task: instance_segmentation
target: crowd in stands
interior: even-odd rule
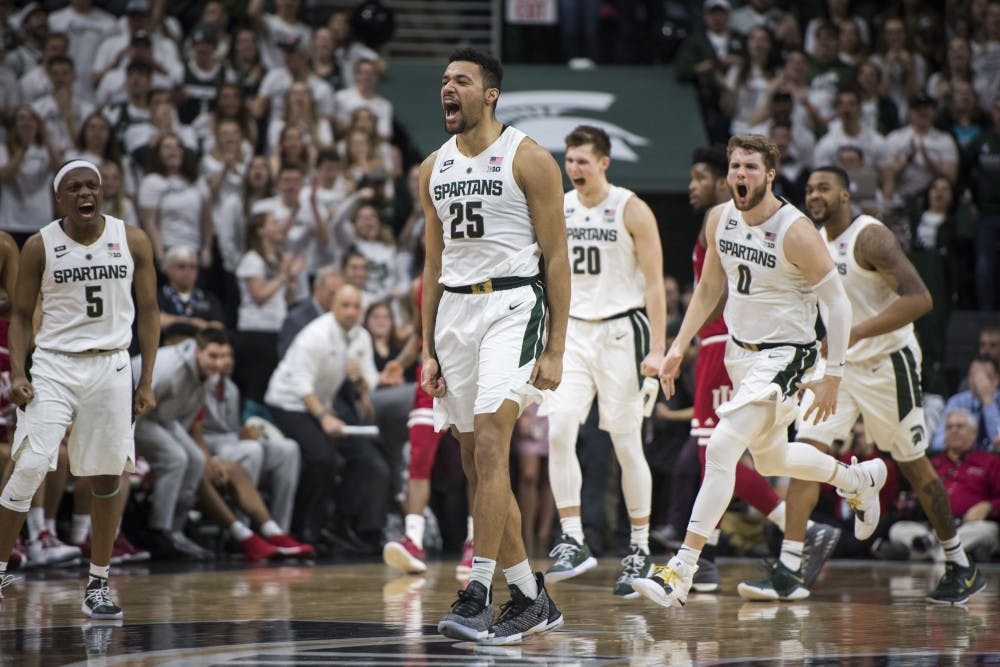
[[[155,558],[204,559],[225,548],[210,526],[222,527],[247,560],[335,553],[372,555],[398,530],[407,456],[406,416],[412,404],[419,345],[412,335],[413,281],[421,271],[423,220],[417,197],[418,154],[412,147],[379,83],[390,63],[353,35],[350,10],[304,22],[300,0],[252,1],[231,16],[229,3],[211,0],[174,17],[165,0],[103,2],[73,0],[67,5],[0,2],[0,227],[20,243],[58,215],[51,197],[52,174],[67,159],[85,158],[101,166],[105,213],[144,229],[152,240],[158,271],[162,335],[154,385],[159,406],[136,424],[137,452],[148,466],[136,476],[114,562]],[[878,216],[894,229],[935,296],[936,312],[920,331],[925,353],[925,385],[941,396],[942,410],[928,412],[933,461],[963,522],[994,523],[966,538],[980,559],[996,550],[1000,499],[1000,328],[985,328],[962,388],[937,376],[950,309],[995,310],[1000,193],[1000,0],[870,2],[837,0],[805,4],[764,0],[693,0],[685,4],[692,29],[672,59],[677,78],[693,88],[710,142],[723,144],[732,133],[765,133],[782,149],[776,191],[800,206],[810,168],[835,163],[850,173],[859,210]],[[670,546],[685,526],[698,481],[698,467],[680,455],[689,432],[691,386],[685,387],[648,422],[646,452],[654,474],[653,536]],[[67,477],[63,459],[30,514],[22,561],[37,565],[70,561],[88,548],[87,493]],[[584,527],[592,550],[611,556],[623,547],[627,524],[608,437],[591,422],[580,432]],[[553,538],[554,510],[546,478],[545,420],[532,412],[522,417],[511,453],[528,547],[544,553]],[[897,481],[885,498],[879,546],[844,544],[841,555],[936,555],[908,489]],[[444,439],[433,500],[447,547],[459,547],[465,535],[465,495],[451,481],[459,474],[456,442]],[[591,28],[599,13],[584,12],[565,31],[567,58],[601,61]],[[676,327],[690,292],[669,275],[664,281],[671,324]],[[854,442],[844,443],[843,456],[878,456],[860,425]],[[59,540],[60,502],[68,483],[74,485],[72,517]],[[845,526],[847,517],[832,493],[819,510]],[[625,17],[637,2],[604,2]],[[561,2],[568,12],[602,4]]]

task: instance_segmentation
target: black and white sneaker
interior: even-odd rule
[[[493,619],[493,610],[491,602],[491,594],[481,582],[471,581],[464,590],[459,590],[457,599],[452,605],[452,610],[442,618],[438,625],[438,632],[449,638],[468,641],[475,641],[485,639],[488,635]]]
[[[501,615],[491,627],[485,643],[494,644],[518,644],[531,635],[551,631],[563,625],[564,621],[563,616],[545,590],[543,573],[536,572],[535,577],[538,589],[538,596],[533,601],[525,596],[518,587],[510,585],[511,600],[501,606]]]
[[[842,532],[840,528],[825,523],[815,523],[807,528],[802,559],[802,571],[805,589],[811,589],[818,578],[826,561],[831,557],[840,539]]]
[[[82,612],[87,616],[94,619],[119,619],[123,617],[123,611],[115,602],[111,596],[107,578],[91,576],[85,592],[85,597],[81,607]]]

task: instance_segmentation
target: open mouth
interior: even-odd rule
[[[571,180],[575,187],[580,187],[584,186],[586,182],[584,178],[575,178]]]
[[[738,184],[736,188],[737,194],[741,199],[745,198],[747,196],[748,190],[747,186],[744,184]]]
[[[78,211],[81,215],[86,216],[90,216],[94,214],[96,210],[95,204],[91,202],[83,202],[78,207]]]
[[[445,100],[443,104],[443,108],[445,115],[446,120],[450,120],[455,118],[460,110],[460,106],[457,102],[450,100]]]

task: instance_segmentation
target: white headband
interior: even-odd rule
[[[53,190],[57,193],[60,184],[64,177],[74,170],[79,169],[87,169],[93,171],[97,176],[99,184],[101,181],[101,176],[98,167],[86,160],[79,159],[68,162],[61,167],[55,176],[53,183]]]

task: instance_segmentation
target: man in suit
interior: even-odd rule
[[[297,334],[309,323],[321,315],[330,311],[335,292],[344,282],[339,269],[333,265],[327,265],[318,269],[313,280],[311,298],[301,300],[289,310],[282,324],[278,339],[278,352],[279,358],[284,357],[285,353]]]

